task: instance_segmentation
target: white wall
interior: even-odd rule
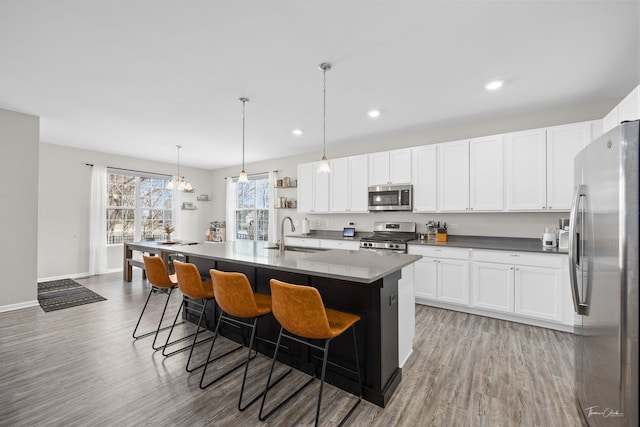
[[[617,99],[608,102],[586,105],[522,116],[506,116],[498,120],[488,121],[479,119],[471,124],[459,125],[452,123],[443,124],[437,128],[408,130],[391,135],[376,135],[336,145],[328,144],[327,149],[327,157],[336,158],[391,149],[416,146],[563,124],[600,119],[621,100]],[[320,214],[308,215],[299,214],[294,210],[277,210],[278,227],[282,218],[287,215],[293,217],[295,226],[301,228],[301,221],[306,217],[310,219],[312,229],[325,230],[340,230],[351,222],[355,223],[356,231],[371,231],[374,221],[398,220],[417,222],[419,232],[427,231],[425,224],[429,219],[458,225],[458,228],[448,230],[451,234],[462,235],[492,236],[537,238],[546,226],[557,226],[559,218],[567,218],[569,213],[499,213],[419,214],[395,212],[391,213],[359,214]],[[278,177],[288,176],[297,178],[297,164],[318,160],[321,156],[321,144],[318,142],[318,149],[316,153],[277,159],[245,165],[248,174],[278,170]],[[238,176],[239,166],[213,171],[213,193],[215,197],[224,199],[226,191],[224,176]],[[224,218],[224,204],[214,206],[213,217]],[[281,190],[281,195],[288,197],[296,197],[294,190]],[[288,227],[285,234],[289,234]]]
[[[50,144],[40,143],[40,182],[38,200],[39,209],[38,222],[39,231],[37,240],[38,256],[37,276],[39,280],[66,277],[78,277],[88,274],[89,216],[90,185],[91,167],[85,163],[165,174],[175,173],[176,165]],[[210,220],[213,202],[196,202],[199,210],[191,211],[181,210],[177,227],[172,237],[187,240],[203,240]],[[179,193],[177,203],[185,201],[195,201],[195,196],[202,193],[211,195],[211,171],[193,168],[181,167],[181,172],[192,183],[197,192],[191,194]],[[113,245],[108,248],[109,269],[116,270],[122,268],[122,245]]]
[[[37,283],[36,276],[37,254],[36,247],[37,243],[38,187],[38,165],[39,117],[0,109],[0,169],[5,182],[0,187],[0,198],[2,205],[0,212],[0,219],[3,250],[0,257],[0,269],[2,276],[0,283],[0,311],[8,309],[37,304]]]

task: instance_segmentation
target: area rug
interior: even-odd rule
[[[45,312],[53,311],[72,307],[107,300],[105,298],[88,289],[76,282],[70,279],[60,280],[38,283],[38,300],[40,305]]]

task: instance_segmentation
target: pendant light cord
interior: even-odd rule
[[[238,99],[242,102],[243,107],[242,114],[242,171],[246,170],[245,169],[245,105],[249,100],[248,98],[242,97]]]
[[[323,158],[326,158],[326,103],[326,76],[327,68],[323,66]]]

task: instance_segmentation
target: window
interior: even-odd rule
[[[115,244],[143,240],[162,240],[168,238],[163,228],[172,224],[172,191],[165,188],[169,178],[160,176],[136,175],[124,171],[109,170],[107,181],[107,244]]]
[[[249,177],[249,181],[245,183],[237,183],[236,188],[235,234],[237,240],[241,240],[268,241],[269,235],[268,231],[270,198],[269,197],[269,183],[268,174]]]

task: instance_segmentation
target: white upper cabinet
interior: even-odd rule
[[[469,141],[469,209],[476,211],[502,211],[504,206],[503,201],[504,195],[503,176],[504,172],[503,161],[503,135],[501,135],[473,139]]]
[[[349,201],[350,203],[349,212],[368,212],[368,155],[361,155],[349,157]]]
[[[624,121],[640,120],[640,86],[638,86],[633,90],[627,96],[602,119],[603,132],[607,132]]]
[[[324,213],[329,212],[329,174],[318,174],[317,170],[320,162],[298,164],[298,212],[303,213]]]
[[[412,149],[412,177],[411,181],[413,185],[413,208],[414,212],[434,212],[437,208],[437,146],[435,145],[417,147]]]
[[[558,126],[547,128],[547,189],[546,193],[547,201],[546,205],[548,210],[570,210],[573,193],[574,165],[575,156],[592,140],[591,122],[583,122],[574,124]]]
[[[369,185],[407,184],[411,182],[411,148],[368,154],[369,176]]]
[[[507,210],[518,211],[546,210],[546,129],[535,129],[521,132],[510,133],[504,135],[505,153],[505,176],[506,186],[505,201]]]
[[[626,97],[620,103],[617,107],[618,113],[618,123],[625,121],[629,121],[636,120],[640,119],[640,86],[638,86]]]
[[[619,124],[618,117],[618,108],[617,106],[603,118],[603,132],[606,132],[612,129]]]
[[[437,185],[438,205],[439,211],[468,211],[469,207],[469,140],[437,144],[437,168],[438,174]]]
[[[367,169],[368,159],[368,155],[362,155],[331,160],[330,189],[330,212],[335,213],[358,212],[368,212],[368,174]]]

